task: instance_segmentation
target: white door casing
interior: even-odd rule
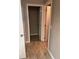
[[[40,24],[41,30],[41,34],[40,32],[41,37],[41,41],[44,41],[44,16],[43,18],[44,14],[43,11],[44,13],[43,5],[35,4],[27,4],[26,7],[27,11],[27,15],[28,27],[28,37],[29,41],[25,42],[28,43],[30,43],[30,31],[29,20],[29,13],[28,6],[36,6],[40,7],[40,11],[42,19],[41,17],[41,26]]]

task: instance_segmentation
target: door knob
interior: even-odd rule
[[[20,37],[23,37],[23,34],[20,34]]]

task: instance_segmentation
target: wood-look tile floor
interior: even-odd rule
[[[26,59],[51,59],[51,58],[47,50],[47,42],[36,41],[32,41],[31,43],[26,44]]]

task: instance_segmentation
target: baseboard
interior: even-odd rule
[[[48,52],[52,59],[55,59],[53,55],[52,54],[48,48]]]
[[[25,43],[30,43],[30,41],[25,41]]]
[[[36,35],[40,35],[37,33],[33,33],[35,34],[30,34],[31,36]]]
[[[21,59],[27,59],[25,58],[18,58]]]
[[[25,58],[18,58],[21,59],[27,59]]]

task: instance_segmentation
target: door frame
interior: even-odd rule
[[[48,30],[48,50],[49,48],[49,43],[50,37],[51,25],[51,18],[52,20],[51,16],[51,12],[50,14],[50,18]],[[51,5],[50,7],[50,12],[51,10]]]
[[[47,10],[47,6],[50,4],[51,4],[50,8],[51,6],[51,14],[50,19],[49,26],[48,30],[49,28],[48,35],[48,51],[49,49],[49,44],[50,36],[51,26],[52,14],[52,4],[51,1],[53,0],[50,1],[45,4]]]
[[[34,4],[27,4],[26,7],[27,12],[27,16],[28,28],[28,39],[29,41],[26,41],[26,43],[30,43],[30,29],[29,20],[29,12],[28,7],[31,6],[37,6],[41,8],[42,8],[41,13],[42,11],[42,15],[40,16],[42,16],[41,23],[41,41],[44,41],[44,22],[43,18],[44,20],[43,13],[44,9],[43,11],[43,6],[44,5]]]

